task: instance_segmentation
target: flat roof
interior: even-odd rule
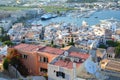
[[[105,68],[106,69],[115,71],[120,72],[120,62],[119,61],[111,60],[107,63],[107,64]]]

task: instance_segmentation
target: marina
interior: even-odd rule
[[[29,20],[30,22],[28,23],[33,24],[37,24],[35,23],[40,24],[41,24],[45,26],[50,24],[53,23],[63,23],[61,22],[69,23],[73,23],[79,26],[81,26],[83,20],[87,22],[89,26],[90,24],[90,26],[93,25],[98,24],[100,21],[101,20],[113,18],[119,20],[120,20],[120,15],[119,17],[120,11],[116,10],[103,10],[99,11],[95,11],[97,12],[91,11],[91,14],[90,12],[87,16],[86,14],[87,18],[85,18],[84,14],[78,14],[77,12],[77,14],[73,16],[73,15],[70,15],[73,13],[74,14],[74,12],[69,13],[65,13],[67,14],[64,16],[60,16],[53,18],[51,18],[47,20],[42,20],[38,17],[39,18],[35,18],[31,20]]]

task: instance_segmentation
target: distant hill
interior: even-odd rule
[[[88,3],[100,1],[120,1],[120,0],[69,0],[66,2],[80,2],[84,3],[88,2]]]
[[[81,3],[88,2],[96,2],[98,0],[69,0],[66,2],[83,2]]]

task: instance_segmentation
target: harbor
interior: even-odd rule
[[[108,19],[114,18],[120,20],[120,15],[119,17],[120,11],[120,10],[101,10],[99,11],[90,11],[89,15],[88,13],[87,15],[86,12],[82,13],[77,13],[79,12],[72,11],[68,13],[65,13],[65,16],[58,16],[54,18],[52,18],[45,20],[41,20],[41,18],[39,17],[29,20],[31,22],[28,22],[28,23],[36,25],[37,24],[42,24],[44,26],[48,25],[52,23],[60,23],[64,22],[67,23],[71,23],[75,24],[79,26],[81,26],[83,20],[84,21],[85,21],[89,24],[87,25],[91,25],[89,26],[97,24],[101,21],[99,20]],[[75,13],[77,14],[74,14]],[[72,15],[73,14],[75,15]]]

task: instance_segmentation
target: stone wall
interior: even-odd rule
[[[14,67],[15,66],[9,65],[8,70],[9,73],[12,78],[24,78],[17,69],[16,71],[16,68]]]

